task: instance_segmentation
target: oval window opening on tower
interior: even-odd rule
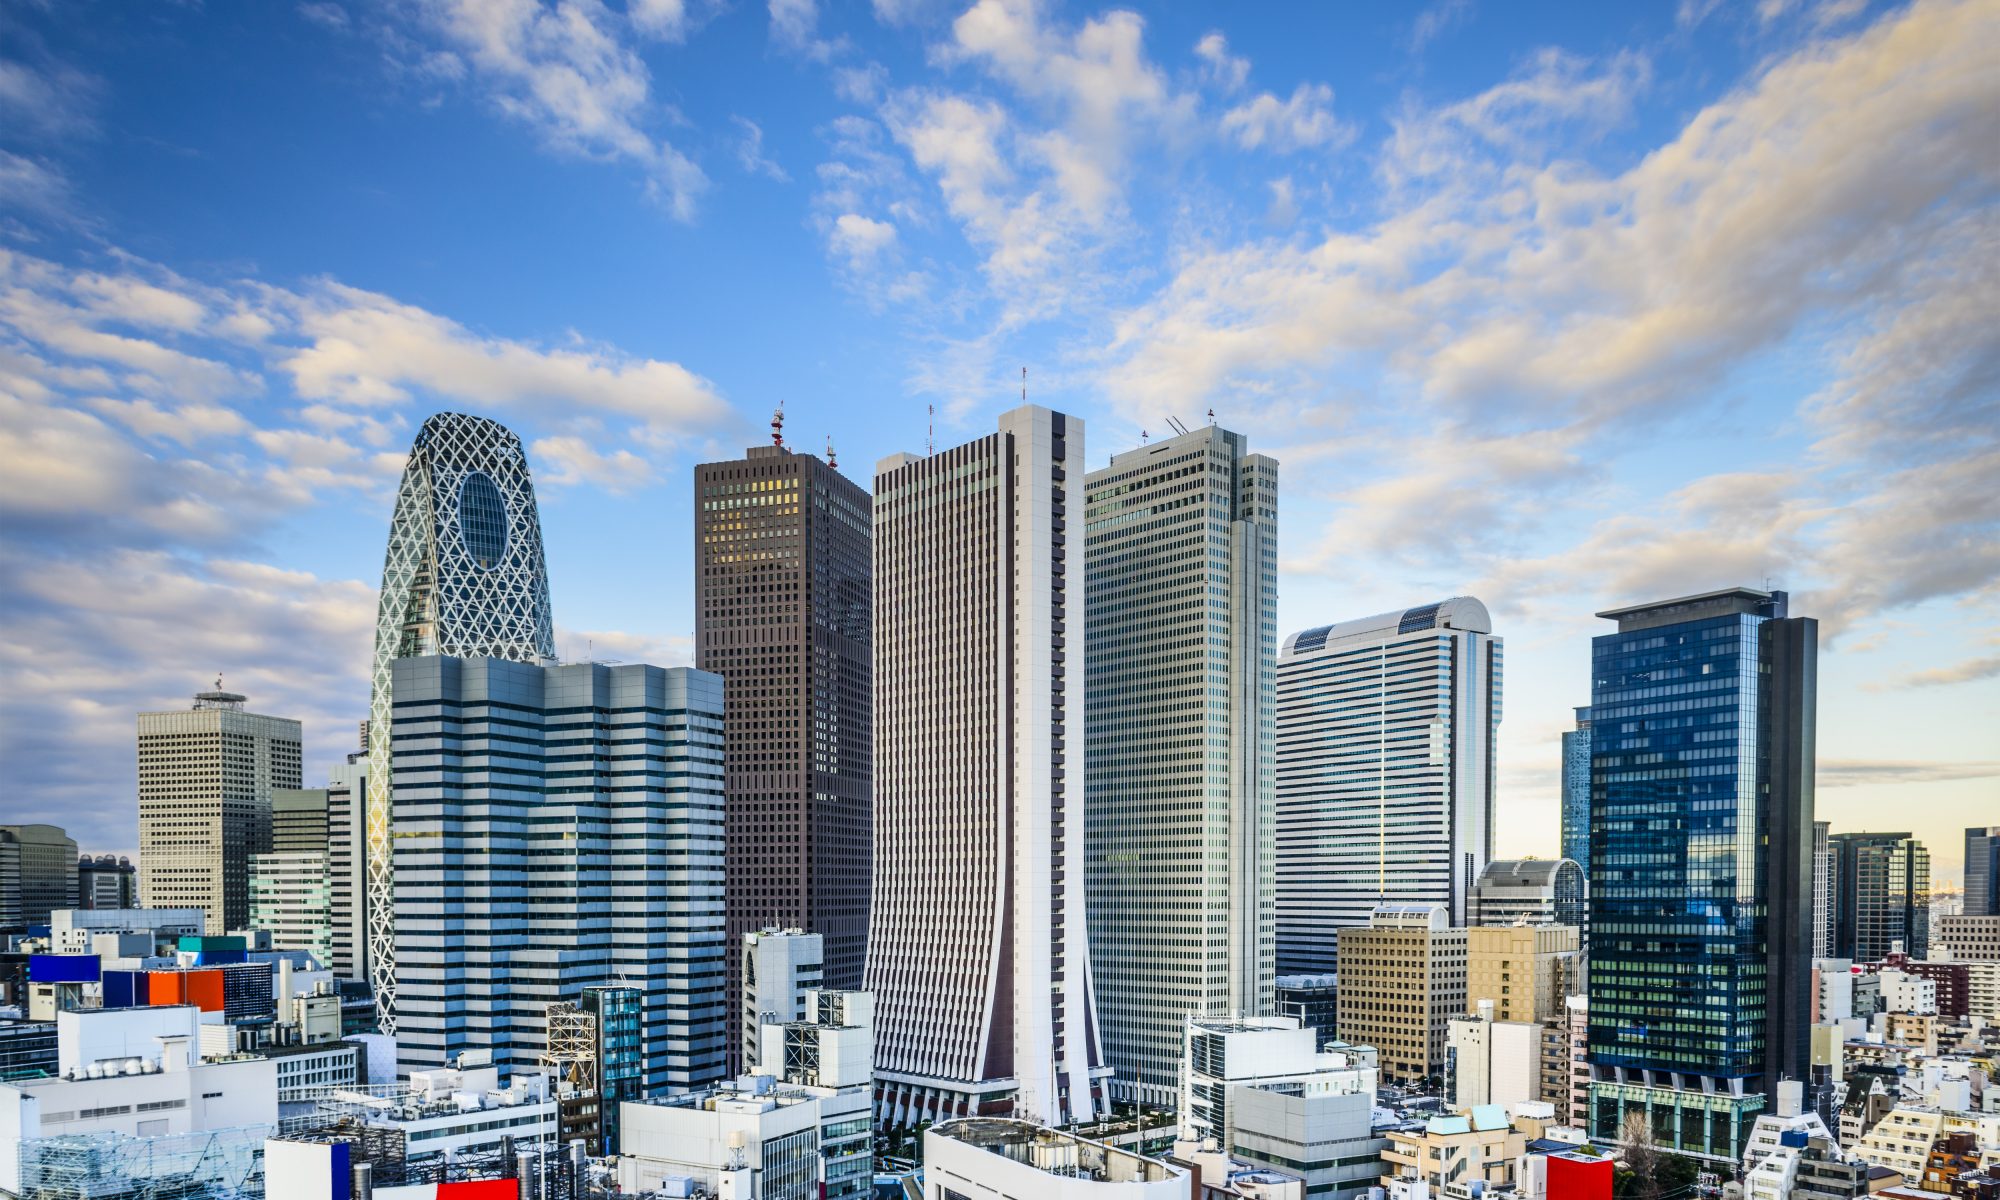
[[[484,472],[472,471],[463,476],[459,499],[459,521],[463,544],[468,555],[481,569],[492,569],[504,555],[508,540],[508,523],[505,503],[499,489]]]

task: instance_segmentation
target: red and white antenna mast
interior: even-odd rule
[[[827,440],[826,453],[829,468],[837,469],[838,464],[832,439],[829,434]]]
[[[773,445],[781,449],[783,445],[783,432],[784,412],[783,405],[781,402],[775,410],[771,423]]]

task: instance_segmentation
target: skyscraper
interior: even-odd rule
[[[1082,733],[1082,689],[1068,686],[1071,650],[1084,651],[1086,630],[1068,625],[1085,564],[1069,552],[1069,473],[1084,461],[1083,423],[1044,408],[1024,405],[1001,415],[997,432],[927,457],[897,454],[877,465],[874,506],[875,862],[866,988],[877,996],[877,1078],[886,1123],[1013,1113],[1048,1124],[1089,1117],[1098,1109],[1101,1068],[1079,861],[1085,840],[1083,783],[1068,757],[1068,738]]]
[[[1834,921],[1831,956],[1861,962],[1879,962],[1901,943],[1901,949],[1913,959],[1923,959],[1928,952],[1930,875],[1928,850],[1908,833],[1861,833],[1831,833]]]
[[[434,655],[485,657],[518,662],[553,662],[553,629],[538,513],[525,455],[517,436],[490,419],[443,412],[427,419],[415,440],[399,488],[386,552],[375,637],[368,743],[366,881],[368,964],[384,1033],[393,1034],[396,980],[392,844],[391,746],[394,664],[400,658]]]
[[[1273,715],[1275,679],[1277,462],[1247,453],[1244,437],[1212,426],[1119,454],[1086,479],[1085,851],[1091,966],[1105,1052],[1121,1098],[1131,1098],[1142,1083],[1148,1103],[1173,1106],[1187,1015],[1266,1014],[1273,995],[1275,941]]]
[[[366,981],[370,978],[367,956],[366,794],[367,764],[365,751],[351,755],[328,772],[328,867],[332,908],[331,969],[342,980]]]
[[[799,928],[823,936],[827,987],[860,988],[865,959],[872,841],[870,585],[870,502],[868,493],[821,459],[775,445],[750,449],[742,459],[704,464],[695,470],[696,665],[725,677],[727,690],[727,909],[732,1070],[747,1069],[739,1050],[757,1031],[742,1029],[739,949],[746,934],[768,928]]]
[[[22,930],[31,925],[47,925],[52,910],[79,906],[79,892],[77,843],[60,827],[44,824],[0,825],[0,931]]]
[[[722,680],[687,668],[581,663],[550,668],[495,659],[428,656],[396,662],[394,723],[385,729],[399,744],[394,775],[398,1049],[404,1069],[442,1067],[464,1050],[490,1048],[502,1070],[534,1071],[546,1047],[546,1013],[552,1001],[576,1001],[592,985],[628,984],[641,992],[642,1091],[688,1089],[723,1077]]]
[[[1591,1136],[1615,1139],[1625,1115],[1639,1112],[1650,1118],[1662,1150],[1735,1161],[1750,1127],[1780,1079],[1807,1079],[1812,1005],[1810,968],[1816,620],[1788,617],[1786,593],[1739,588],[1602,612],[1619,630],[1593,639],[1592,855],[1588,1022]]]
[[[1575,862],[1585,870],[1589,869],[1590,829],[1591,710],[1587,705],[1574,708],[1576,729],[1561,733],[1561,856]]]
[[[140,833],[140,897],[143,908],[202,908],[207,934],[220,934],[245,927],[249,919],[249,858],[270,848],[273,790],[300,787],[302,730],[299,721],[247,712],[243,695],[220,690],[197,693],[192,709],[138,714],[138,770]]]
[[[1833,957],[1836,900],[1835,891],[1834,857],[1831,840],[1830,821],[1814,821],[1812,861],[1813,867],[1813,957],[1817,959]]]
[[[1469,894],[1493,851],[1494,743],[1501,714],[1502,639],[1492,636],[1488,611],[1476,598],[1460,598],[1299,632],[1286,641],[1277,665],[1277,969],[1285,974],[1334,971],[1340,929],[1366,926],[1378,905],[1444,905],[1450,926],[1464,926]]]
[[[2000,915],[2000,826],[1970,827],[1965,830],[1965,848],[1963,866],[1964,904],[1963,915],[1972,916]]]

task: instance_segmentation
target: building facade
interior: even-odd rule
[[[1556,1021],[1564,1011],[1564,999],[1583,988],[1580,932],[1574,925],[1519,925],[1479,926],[1466,930],[1466,963],[1467,1011],[1477,1011],[1481,1002],[1492,1002],[1498,1021]]]
[[[739,966],[742,1041],[737,1061],[742,1064],[737,1075],[751,1070],[761,1057],[762,1024],[791,1022],[803,1019],[806,993],[824,987],[824,935],[797,930],[769,929],[745,934],[735,945]]]
[[[1813,911],[1813,958],[1834,958],[1834,933],[1836,926],[1835,868],[1830,821],[1815,821],[1813,829],[1813,847],[1812,851],[1813,879],[1812,905]]]
[[[1785,593],[1732,589],[1598,614],[1618,622],[1618,631],[1593,640],[1592,877],[1590,881],[1589,1051],[1594,1073],[1590,1127],[1594,1138],[1615,1138],[1627,1113],[1647,1114],[1664,1150],[1735,1162],[1749,1128],[1778,1080],[1808,1078],[1812,991],[1810,967],[1816,621],[1789,616]]]
[[[103,854],[95,856],[82,855],[77,864],[78,883],[76,907],[88,909],[112,909],[135,907],[138,902],[137,870],[128,857]]]
[[[1248,452],[1243,436],[1211,426],[1112,456],[1108,466],[1087,475],[1084,518],[1087,646],[1085,689],[1086,876],[1092,975],[1105,1052],[1119,1097],[1171,1104],[1184,1017],[1191,1012],[1266,1013],[1272,1000],[1275,947],[1275,804],[1273,703],[1275,694],[1277,462]]]
[[[365,752],[350,755],[328,772],[328,835],[327,850],[331,913],[331,960],[328,965],[341,980],[369,981],[367,922],[367,761]]]
[[[1049,1124],[1089,1118],[1098,1108],[1102,1067],[1078,858],[1085,843],[1083,780],[1067,750],[1083,731],[1081,687],[1070,687],[1071,652],[1086,650],[1079,602],[1084,562],[1067,520],[1084,459],[1083,423],[1036,405],[1002,413],[996,433],[926,457],[895,455],[878,464],[874,504],[875,864],[867,981],[877,998],[877,1076],[885,1123],[1013,1113]]]
[[[60,827],[44,824],[0,825],[0,931],[23,930],[29,925],[47,925],[53,911],[80,906],[77,845]]]
[[[1400,1082],[1417,1082],[1444,1074],[1449,1019],[1467,1011],[1467,930],[1453,927],[1443,904],[1383,906],[1371,914],[1368,925],[1340,930],[1339,1017],[1343,1041],[1377,1048],[1382,1078]]]
[[[702,464],[695,469],[696,665],[727,680],[727,936],[733,948],[749,933],[769,928],[806,930],[823,936],[828,986],[851,989],[861,985],[866,950],[872,862],[871,681],[871,523],[869,494],[825,460],[776,445],[751,449],[740,459]],[[732,1059],[753,1031],[741,1028],[741,984],[732,954],[729,989]]]
[[[138,766],[140,837],[139,885],[141,905],[148,908],[201,908],[207,933],[216,934],[246,927],[249,916],[250,858],[270,848],[273,791],[300,787],[302,731],[299,721],[248,712],[244,695],[220,690],[198,693],[191,709],[138,714]]]
[[[440,413],[426,420],[415,440],[399,486],[391,522],[379,599],[373,658],[365,792],[366,962],[384,1033],[393,1035],[396,979],[391,726],[395,709],[393,686],[397,659],[424,656],[482,657],[529,663],[552,663],[556,651],[539,517],[525,454],[517,436],[494,421],[464,414]]]
[[[329,968],[333,955],[333,918],[332,891],[325,852],[270,852],[252,856],[250,871],[250,920],[246,927],[269,932],[273,950],[302,950],[311,954],[317,967]]]
[[[534,1072],[546,1047],[546,1009],[595,985],[625,984],[640,990],[645,1092],[703,1087],[723,1076],[722,680],[694,669],[586,663],[549,667],[490,659],[399,659],[395,672],[396,716],[385,733],[395,742],[396,1038],[403,1070],[440,1069],[466,1052],[488,1049],[504,1070]]]
[[[1493,854],[1494,738],[1501,715],[1502,644],[1482,603],[1464,597],[1305,631],[1286,639],[1277,666],[1277,817],[1278,963],[1282,974],[1335,971],[1341,930],[1365,926],[1377,905],[1444,905],[1451,925],[1464,925],[1473,885]]]
[[[2000,825],[1980,827],[1968,827],[1965,831],[1963,867],[1963,916],[2000,916]]]
[[[1588,706],[1577,706],[1575,710],[1575,729],[1561,733],[1561,855],[1588,870],[1590,847],[1590,797],[1591,711]]]
[[[1587,887],[1585,869],[1577,862],[1566,859],[1495,860],[1487,864],[1475,884],[1467,915],[1466,925],[1559,924],[1581,929],[1587,919]]]
[[[1879,961],[1898,949],[1917,959],[1926,955],[1929,943],[1930,860],[1928,850],[1906,832],[1898,833],[1834,833],[1828,838],[1833,861],[1834,924],[1832,956],[1862,961]]]

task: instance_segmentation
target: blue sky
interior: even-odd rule
[[[2000,72],[2000,8],[1985,2],[1564,4],[1058,6],[1013,0],[769,0],[331,0],[134,6],[76,0],[0,11],[0,738],[5,818],[63,822],[92,851],[136,844],[132,713],[177,704],[220,671],[260,709],[306,720],[310,777],[347,750],[366,701],[365,664],[392,486],[415,427],[443,407],[491,414],[522,433],[538,479],[562,652],[681,663],[691,634],[689,465],[756,442],[779,401],[796,445],[834,443],[855,479],[896,449],[968,439],[1017,399],[1024,365],[1032,398],[1085,418],[1091,461],[1210,409],[1282,462],[1281,622],[1287,630],[1469,593],[1486,600],[1508,645],[1500,850],[1552,852],[1559,734],[1586,695],[1595,610],[1767,579],[1822,621],[1820,812],[1841,828],[1910,828],[1932,844],[1939,877],[1958,876],[1960,828],[2000,816]]]

